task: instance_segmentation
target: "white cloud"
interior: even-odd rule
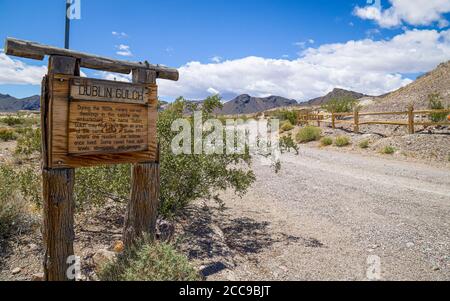
[[[0,52],[0,84],[23,84],[40,85],[44,76],[47,72],[47,66],[32,66],[15,59],[13,59],[5,54],[4,52]]]
[[[132,81],[132,75],[130,74],[126,75],[117,73],[113,73],[104,71],[101,71],[96,73],[96,75],[97,75],[104,79],[113,81],[130,82]]]
[[[309,48],[301,52],[300,57],[294,60],[261,58],[253,56],[211,64],[203,64],[199,62],[190,62],[179,68],[180,76],[180,82],[159,81],[161,95],[174,98],[181,95],[191,99],[200,99],[206,97],[209,87],[215,87],[224,95],[233,95],[247,93],[257,96],[279,95],[300,100],[305,100],[322,95],[337,87],[343,88],[374,95],[385,93],[394,90],[411,82],[404,74],[425,72],[434,68],[437,64],[450,59],[450,30],[439,32],[435,30],[412,30],[399,35],[390,40],[375,41],[370,39],[323,45],[317,48]]]
[[[417,26],[422,26],[431,25],[436,22],[440,28],[448,27],[449,23],[443,15],[446,13],[450,12],[450,0],[389,0],[392,6],[384,10],[381,6],[375,5],[371,5],[363,7],[356,7],[354,13],[359,17],[363,19],[376,21],[381,27],[389,28],[402,25],[404,23]]]
[[[129,36],[124,32],[122,32],[112,31],[112,35],[120,38],[125,38]]]
[[[219,56],[215,56],[210,59],[210,60],[215,63],[219,63],[221,62],[223,58]]]
[[[115,53],[121,56],[124,56],[129,57],[133,55],[131,51],[131,50],[130,46],[122,44],[119,45],[115,47],[119,50]]]

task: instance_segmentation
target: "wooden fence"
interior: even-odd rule
[[[450,126],[450,114],[446,121],[438,122],[433,122],[429,120],[423,122],[423,117],[427,117],[433,114],[437,114],[450,113],[450,109],[436,110],[414,110],[413,106],[410,106],[407,111],[385,112],[361,112],[358,110],[354,110],[354,112],[346,113],[322,113],[318,112],[314,113],[312,112],[300,113],[298,116],[298,124],[302,125],[307,124],[316,123],[319,127],[323,124],[330,124],[334,130],[338,124],[351,125],[354,132],[358,134],[360,125],[394,125],[407,127],[409,134],[415,134],[415,126]],[[404,115],[408,118],[404,120],[361,120],[361,117],[368,116],[388,116],[399,115]],[[416,120],[420,116],[420,121]]]

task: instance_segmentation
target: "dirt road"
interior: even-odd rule
[[[189,253],[205,270],[209,280],[364,280],[371,279],[394,280],[450,280],[450,170],[431,167],[426,165],[314,148],[302,147],[299,156],[288,154],[283,156],[282,171],[276,176],[270,167],[260,165],[256,161],[254,168],[258,180],[243,200],[231,193],[222,195],[226,207],[224,211],[208,210],[192,223],[192,229],[203,229],[202,239],[189,243],[198,246]]]

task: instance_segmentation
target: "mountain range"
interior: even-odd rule
[[[312,99],[306,102],[299,104],[302,106],[320,106],[328,102],[333,99],[339,99],[346,98],[359,99],[363,97],[367,97],[368,95],[352,91],[336,88],[329,93],[324,96]]]
[[[40,95],[35,95],[30,97],[19,99],[14,97],[7,94],[0,94],[0,112],[14,112],[18,111],[23,110],[35,111],[40,109]]]

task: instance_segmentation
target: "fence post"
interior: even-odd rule
[[[354,131],[355,133],[359,133],[359,108],[357,107],[355,107],[354,112]]]
[[[411,104],[408,108],[408,130],[409,134],[415,134],[415,130],[414,119],[415,119],[414,112],[414,106]]]
[[[153,239],[155,238],[159,201],[160,177],[159,152],[158,146],[157,155],[157,159],[153,162],[138,163],[132,166],[131,195],[130,200],[127,206],[123,236],[124,243],[127,248],[131,247],[136,240],[145,235]],[[133,82],[137,83],[156,84],[156,73],[148,70],[133,70]]]
[[[68,278],[67,272],[72,262],[67,262],[70,256],[74,256],[74,216],[75,206],[73,196],[73,190],[75,178],[75,174],[74,169],[54,169],[48,168],[48,130],[47,126],[49,118],[52,118],[49,111],[48,79],[45,79],[43,85],[43,92],[41,98],[41,110],[42,120],[41,124],[43,156],[42,161],[43,189],[43,237],[45,250],[45,254],[43,262],[44,272],[44,280],[49,281],[63,281],[74,280]],[[60,56],[51,56],[49,59],[49,65],[48,69],[49,75],[56,74],[75,75],[79,75],[79,62],[75,58]]]
[[[335,123],[336,117],[334,112],[332,112],[332,127],[333,129],[337,128],[335,127]]]

